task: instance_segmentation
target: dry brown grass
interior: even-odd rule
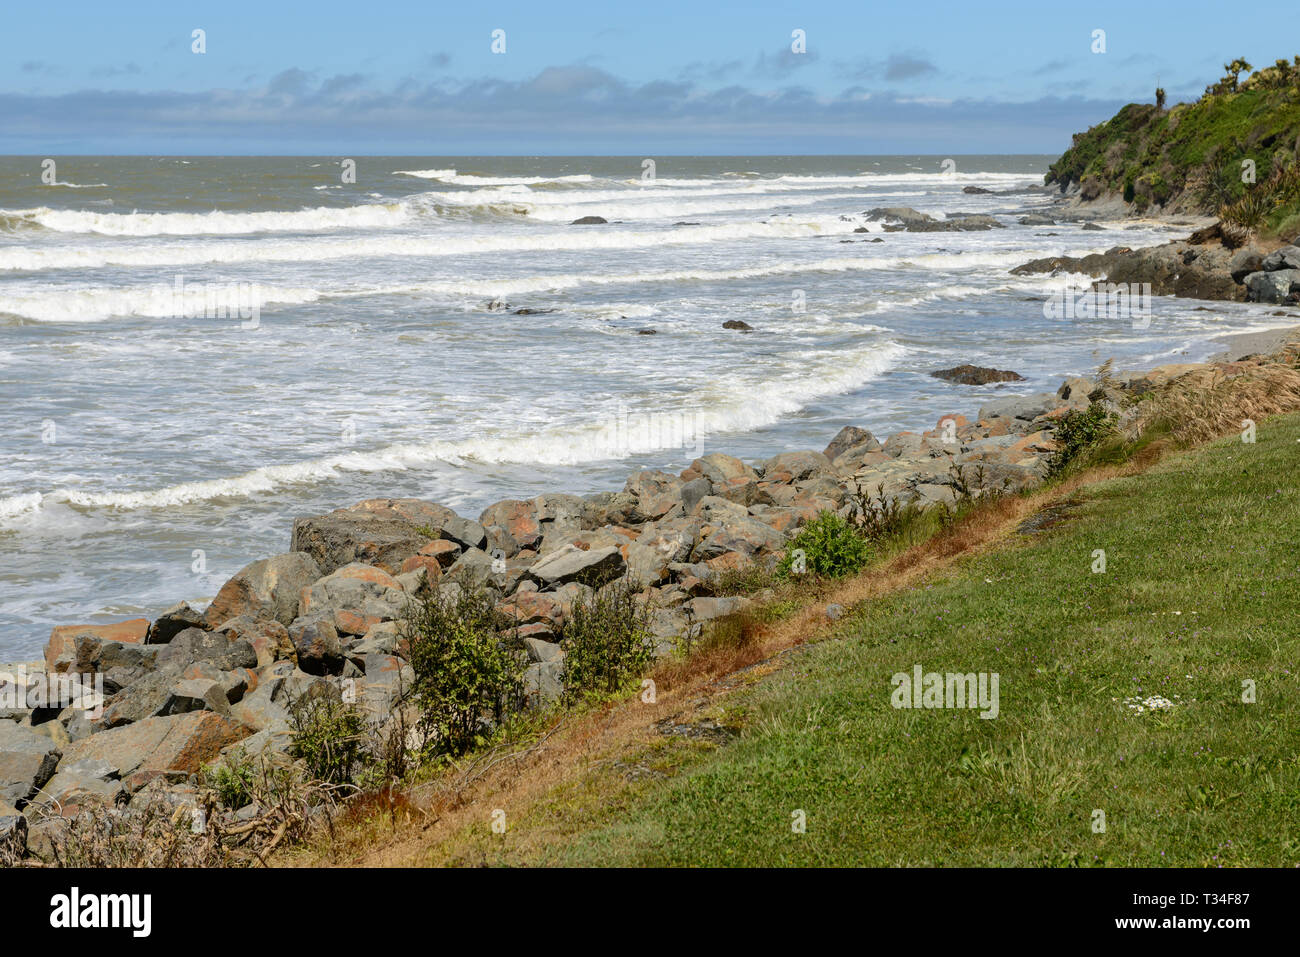
[[[1158,388],[1153,396],[1144,403],[1145,408],[1137,421],[1137,433],[1156,427],[1168,428],[1173,438],[1181,443],[1199,443],[1243,429],[1243,419],[1259,423],[1268,417],[1300,409],[1300,373],[1292,363],[1284,361],[1266,361],[1258,363],[1233,363],[1190,372]]]

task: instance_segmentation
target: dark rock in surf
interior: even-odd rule
[[[744,332],[752,331],[753,327],[743,321],[737,320],[729,320],[723,323],[723,329],[738,330]]]
[[[570,225],[586,225],[607,224],[608,220],[599,216],[585,216],[571,221]]]
[[[931,376],[955,383],[969,385],[983,385],[991,383],[1023,380],[1023,376],[1009,370],[999,370],[966,364],[949,369],[930,372]]]

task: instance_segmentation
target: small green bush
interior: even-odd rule
[[[361,710],[329,695],[308,692],[293,702],[289,709],[292,734],[289,754],[305,763],[309,775],[315,780],[330,784],[351,784],[365,766],[366,722]]]
[[[1086,409],[1068,411],[1060,420],[1055,429],[1054,437],[1061,447],[1053,457],[1049,467],[1049,475],[1060,475],[1079,460],[1085,453],[1116,433],[1118,420],[1116,414],[1099,402],[1093,402]]]
[[[562,678],[565,698],[572,702],[588,697],[618,694],[644,673],[655,658],[656,642],[649,625],[650,606],[637,598],[635,587],[629,582],[619,581],[594,592],[587,598],[575,602],[562,630],[561,644],[565,654]]]
[[[524,700],[523,675],[526,664],[522,654],[502,631],[509,625],[495,609],[491,594],[466,579],[452,595],[440,589],[407,607],[402,630],[410,648],[409,663],[414,673],[412,692],[420,713],[420,727],[434,753],[459,755],[484,741],[488,730],[522,708]]]
[[[778,575],[785,578],[794,574],[809,573],[819,577],[836,578],[851,574],[862,568],[870,557],[871,549],[864,537],[845,519],[826,509],[798,532],[778,567]],[[798,552],[802,552],[804,564],[802,573],[796,566]]]
[[[204,771],[205,784],[216,792],[218,800],[223,807],[233,810],[238,810],[252,802],[255,773],[253,762],[240,747],[225,757],[218,763],[208,766]]]

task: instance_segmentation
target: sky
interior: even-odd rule
[[[1242,17],[1218,0],[1057,3],[877,0],[725,3],[675,0],[503,3],[223,0],[219,2],[5,2],[0,19],[0,154],[409,154],[413,155],[902,154],[1060,153],[1075,133],[1108,118],[1125,102],[1150,102],[1159,83],[1173,102],[1195,98],[1238,55],[1258,66],[1300,53],[1300,2],[1260,0]],[[195,30],[203,30],[204,53],[195,52]]]

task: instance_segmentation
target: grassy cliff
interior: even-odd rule
[[[1292,62],[1280,59],[1275,65],[1253,72],[1243,59],[1227,64],[1225,76],[1207,89],[1199,100],[1165,109],[1163,90],[1157,90],[1157,104],[1128,104],[1110,120],[1075,136],[1073,144],[1050,168],[1045,181],[1067,187],[1078,184],[1084,200],[1119,193],[1140,212],[1154,207],[1214,214],[1235,227],[1289,234],[1300,228],[1300,63],[1300,55]]]

